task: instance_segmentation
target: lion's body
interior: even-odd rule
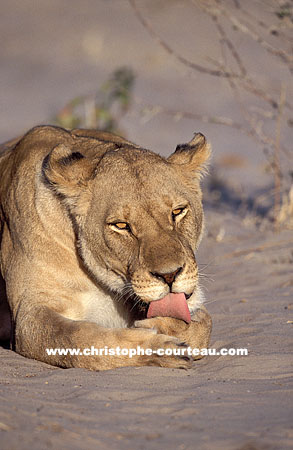
[[[207,345],[211,326],[208,314],[202,308],[196,321],[187,326],[183,321],[169,318],[145,319],[143,306],[166,295],[170,286],[161,279],[164,274],[175,273],[179,266],[181,272],[173,282],[172,291],[192,295],[187,303],[192,314],[202,305],[194,252],[202,232],[201,194],[198,180],[193,181],[187,177],[184,183],[180,166],[186,164],[187,171],[194,162],[186,163],[185,150],[175,153],[167,160],[112,134],[81,130],[70,132],[54,127],[37,127],[19,140],[6,144],[0,160],[0,339],[8,337],[10,326],[8,303],[11,311],[12,337],[16,351],[26,356],[64,367],[86,367],[92,369],[105,369],[127,365],[154,364],[173,367],[186,367],[190,362],[183,358],[150,356],[131,358],[123,357],[47,356],[46,348],[122,347],[129,348],[139,346],[153,349],[179,346],[178,339],[168,336],[167,323],[178,329],[171,334],[184,340],[184,334],[193,335],[191,344],[198,347]],[[172,212],[176,207],[185,211],[180,223],[172,225]],[[198,158],[197,171],[207,156],[201,156],[205,150],[200,149]],[[123,229],[124,224],[130,224],[131,228]]]

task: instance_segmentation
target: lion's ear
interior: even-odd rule
[[[211,153],[210,146],[207,142],[204,135],[200,133],[196,133],[191,141],[185,144],[179,144],[176,148],[175,152],[168,158],[168,161],[173,164],[178,166],[187,175],[189,174],[197,179],[205,172],[208,161]]]
[[[54,148],[44,159],[42,167],[42,171],[45,181],[58,193],[67,196],[75,196],[81,188],[86,186],[89,179],[93,177],[94,172],[97,162],[94,158],[85,157],[85,156],[78,152],[74,152],[68,147],[63,144],[60,144]]]

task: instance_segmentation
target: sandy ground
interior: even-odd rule
[[[271,198],[272,175],[263,170],[267,161],[253,138],[235,127],[218,125],[194,116],[190,118],[152,110],[152,115],[141,114],[145,104],[160,105],[166,110],[229,118],[246,127],[248,119],[241,113],[246,108],[262,130],[274,140],[277,114],[260,98],[254,99],[245,91],[240,105],[235,99],[227,80],[196,72],[165,51],[139,22],[128,2],[83,0],[42,2],[12,0],[1,4],[0,26],[1,34],[1,72],[0,133],[2,141],[19,134],[34,125],[46,122],[75,95],[93,93],[115,68],[124,65],[132,67],[136,74],[135,105],[121,122],[128,138],[164,154],[170,153],[178,143],[190,139],[194,130],[204,132],[212,142],[214,153],[210,181],[205,186],[206,233],[198,253],[198,261],[204,275],[202,281],[206,291],[207,305],[214,321],[211,348],[248,348],[249,356],[210,356],[196,363],[190,371],[153,368],[127,368],[99,373],[76,369],[64,370],[21,357],[4,347],[0,347],[0,450],[25,449],[78,449],[105,448],[237,450],[290,449],[293,445],[292,351],[293,311],[293,231],[284,229],[274,234],[271,223],[262,216],[262,203],[250,205],[250,201],[265,193]],[[191,1],[150,1],[136,2],[144,15],[176,52],[205,66],[214,67],[210,61],[219,58],[219,42],[211,19]],[[222,24],[236,46],[251,76],[278,101],[282,84],[286,87],[286,102],[291,102],[290,71],[282,59],[245,33],[237,34],[226,17]],[[290,48],[288,29],[274,14],[281,2],[249,0],[247,10],[240,9],[238,1],[218,2],[227,6],[235,19],[253,22],[253,29],[272,46],[286,51]],[[292,107],[284,106],[281,145],[292,153],[291,123]],[[280,162],[292,168],[292,158],[285,156]]]
[[[211,356],[196,363],[190,371],[154,368],[125,368],[106,372],[94,373],[79,369],[59,369],[21,357],[7,349],[1,349],[0,425],[1,449],[77,448],[148,449],[164,448],[179,449],[281,449],[292,448],[292,325],[293,307],[292,266],[293,256],[292,233],[284,232],[279,235],[247,232],[234,217],[213,217],[215,231],[218,226],[237,227],[237,236],[228,238],[225,243],[216,243],[214,236],[206,237],[200,251],[199,262],[209,264],[207,272],[215,281],[203,283],[208,287],[207,297],[214,324],[211,346],[215,348],[248,348],[249,356]]]

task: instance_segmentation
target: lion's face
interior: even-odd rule
[[[204,139],[201,135],[196,135],[195,139],[188,144],[182,146],[167,160],[151,152],[128,146],[108,150],[98,161],[94,158],[83,158],[81,154],[72,158],[65,155],[66,149],[55,149],[47,166],[47,177],[63,197],[76,226],[79,252],[85,264],[97,280],[111,290],[127,295],[134,294],[146,303],[162,298],[170,292],[183,293],[189,298],[190,309],[200,295],[200,289],[198,283],[198,270],[194,254],[202,233],[203,219],[199,181],[200,166],[206,161],[209,152]]]

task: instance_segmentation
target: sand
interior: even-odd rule
[[[222,226],[229,221],[229,226],[237,227],[237,237],[217,244],[214,237],[205,237],[198,258],[202,264],[209,264],[205,271],[212,280],[202,282],[207,286],[207,306],[212,315],[214,323],[211,348],[248,348],[249,356],[210,356],[195,363],[189,371],[149,367],[139,368],[125,368],[97,373],[79,369],[59,369],[20,356],[7,349],[1,348],[0,391],[0,449],[95,448],[127,449],[132,448],[213,449],[287,449],[292,445],[292,345],[293,293],[292,270],[293,248],[291,231],[280,234],[249,232],[234,217],[218,217]]]

